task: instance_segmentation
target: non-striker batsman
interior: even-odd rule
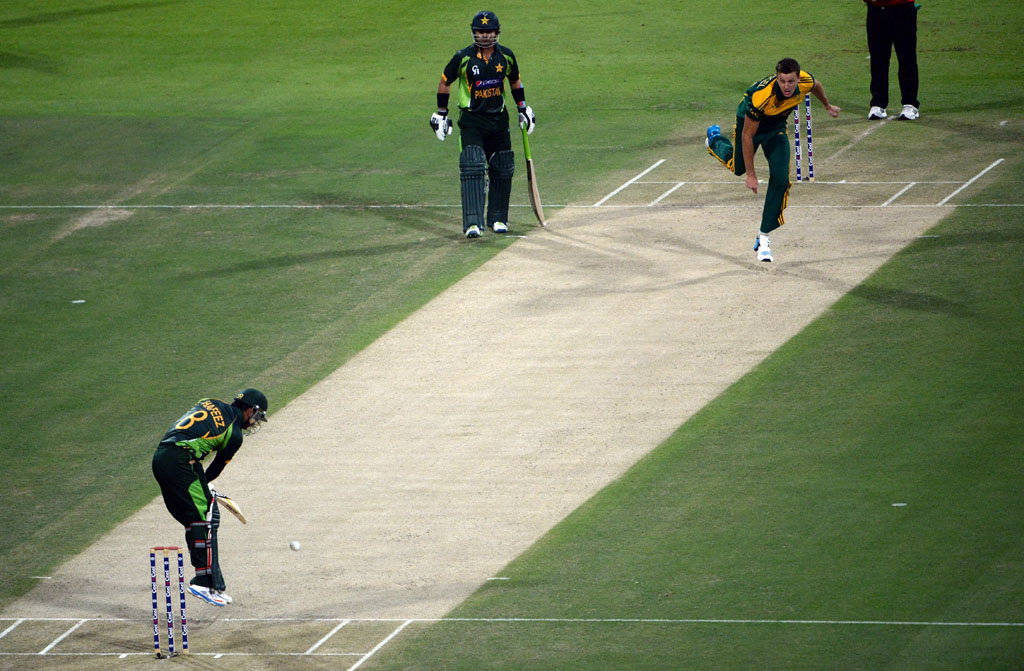
[[[480,11],[470,22],[474,43],[457,51],[444,69],[437,91],[437,111],[431,116],[430,126],[442,142],[452,131],[452,121],[448,118],[451,90],[455,88],[456,102],[460,110],[458,124],[460,131],[460,176],[464,236],[477,239],[488,226],[496,233],[507,233],[509,201],[514,170],[514,160],[509,129],[509,115],[505,105],[504,93],[506,80],[517,107],[520,126],[532,134],[536,117],[525,101],[525,91],[520,77],[519,64],[512,50],[498,43],[500,24],[497,16],[491,11]],[[484,186],[489,176],[489,188]]]

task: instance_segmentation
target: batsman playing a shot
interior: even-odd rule
[[[510,49],[497,43],[500,27],[498,18],[493,12],[481,11],[474,16],[471,23],[474,44],[456,52],[444,69],[437,91],[438,110],[431,116],[430,125],[440,141],[452,133],[452,122],[448,117],[451,88],[455,87],[460,115],[458,121],[460,132],[460,168],[463,232],[467,238],[478,238],[487,226],[497,233],[507,233],[509,201],[514,170],[514,160],[509,129],[509,118],[504,99],[504,83],[508,81],[512,96],[517,105],[520,127],[532,134],[536,117],[525,101],[525,94],[516,57]],[[485,173],[489,178],[485,217]]]
[[[806,94],[810,93],[817,97],[831,117],[837,118],[841,109],[829,103],[821,82],[802,70],[795,59],[785,57],[776,64],[776,73],[760,80],[748,88],[736,111],[736,120],[731,141],[722,135],[720,125],[708,126],[706,143],[707,151],[737,176],[746,175],[745,186],[757,194],[758,180],[753,159],[758,146],[762,149],[769,166],[769,178],[763,209],[759,233],[754,244],[757,261],[773,262],[768,234],[784,224],[784,210],[787,205],[790,186],[790,141],[787,133],[789,117]],[[737,138],[741,149],[736,151]]]
[[[153,474],[160,486],[165,505],[171,514],[185,529],[186,544],[196,573],[189,586],[190,593],[213,605],[224,606],[232,600],[223,592],[224,586],[217,561],[216,535],[211,533],[211,522],[218,523],[220,518],[214,519],[215,503],[208,483],[217,478],[242,445],[244,433],[251,434],[266,420],[267,400],[263,393],[255,389],[247,388],[238,393],[230,404],[216,399],[202,399],[178,420],[166,433],[156,449],[152,461]],[[202,460],[212,453],[216,454],[208,469],[203,469]]]

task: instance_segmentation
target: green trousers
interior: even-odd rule
[[[768,162],[769,168],[769,179],[761,219],[760,231],[766,234],[784,225],[784,210],[787,206],[790,187],[790,144],[787,132],[787,124],[758,131],[753,138],[754,151],[760,148]],[[722,135],[716,136],[709,144],[708,151],[737,176],[743,176],[747,172],[740,145],[745,117],[737,117],[731,140]]]

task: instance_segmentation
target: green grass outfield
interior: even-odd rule
[[[0,247],[0,529],[0,605],[158,494],[148,469],[151,447],[176,416],[200,395],[229,395],[244,385],[259,385],[278,408],[513,240],[465,244],[459,236],[456,143],[437,144],[427,126],[441,67],[467,41],[469,17],[481,7],[459,2],[411,13],[407,3],[89,1],[5,2],[0,9],[0,207]],[[508,582],[489,584],[454,614],[477,617],[1024,621],[1021,561],[1021,439],[1012,422],[1022,410],[1020,208],[964,208],[896,259],[507,569]],[[516,50],[539,125],[531,139],[546,203],[593,203],[674,146],[700,141],[704,125],[727,120],[740,92],[783,55],[794,55],[822,80],[845,116],[815,126],[819,148],[843,143],[863,132],[867,89],[862,3],[639,2],[629,6],[604,1],[492,5],[505,24],[501,39]],[[398,638],[362,668],[661,668],[719,660],[718,668],[1015,668],[1024,658],[1020,629],[759,625],[445,624]],[[856,153],[882,173],[912,138],[915,159],[935,165],[1007,159],[973,201],[1020,203],[1022,124],[1018,54],[1024,8],[991,0],[962,8],[925,0],[921,16],[922,120],[902,136],[859,145]],[[131,209],[131,205],[320,204],[325,209]],[[531,231],[520,171],[512,228]],[[117,205],[104,226],[95,210],[25,206]]]

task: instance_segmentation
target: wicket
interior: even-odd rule
[[[808,181],[814,182],[813,155],[812,130],[811,121],[811,95],[807,94],[804,101],[806,122],[806,139],[807,153]],[[796,176],[797,181],[803,181],[801,171],[800,119],[799,108],[799,103],[794,109],[794,133]]]
[[[171,587],[170,553],[177,552],[177,558],[180,607],[180,622],[182,653],[187,655],[188,647],[183,555],[181,548],[173,546],[150,547],[150,565],[152,592],[153,626],[153,633],[155,653],[157,658],[171,657],[175,655],[173,605]],[[157,552],[163,553],[164,589],[166,601],[167,643],[167,655],[163,654],[161,650],[159,618],[159,606],[157,584]]]

